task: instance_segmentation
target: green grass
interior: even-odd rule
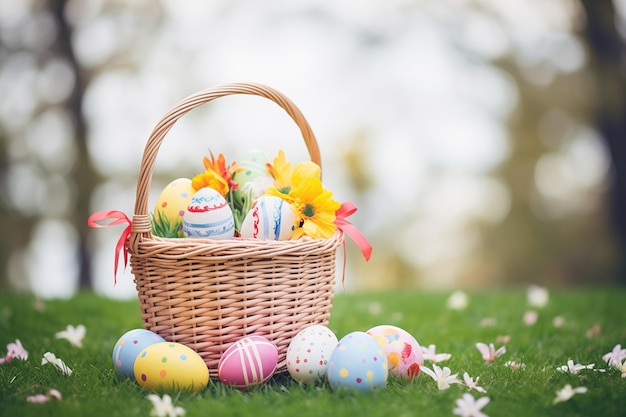
[[[390,292],[359,294],[338,293],[335,299],[330,326],[339,338],[355,330],[364,331],[378,324],[392,324],[408,330],[423,345],[436,344],[438,352],[452,353],[451,360],[439,363],[462,376],[464,372],[480,377],[480,385],[487,389],[487,394],[470,391],[476,398],[486,395],[492,400],[482,411],[489,416],[624,416],[626,380],[616,368],[601,372],[586,370],[574,375],[555,371],[569,359],[582,364],[595,363],[596,368],[607,368],[601,357],[619,343],[626,347],[626,289],[610,288],[551,291],[549,305],[538,310],[539,318],[534,327],[522,324],[522,316],[528,308],[525,289],[471,293],[468,307],[461,311],[446,309],[447,292]],[[119,376],[111,365],[112,346],[125,331],[142,326],[137,301],[117,302],[84,293],[72,299],[37,302],[28,295],[0,295],[0,356],[4,356],[7,344],[19,338],[30,355],[27,361],[15,360],[0,366],[0,416],[149,416],[152,408],[146,392],[135,383]],[[311,386],[299,385],[286,375],[276,376],[266,385],[251,392],[242,392],[212,381],[202,393],[172,393],[176,405],[184,407],[187,416],[359,416],[451,416],[456,400],[469,390],[460,384],[440,392],[432,379],[423,373],[411,383],[391,377],[387,388],[368,394],[334,391],[324,382]],[[497,337],[510,335],[506,353],[487,366],[475,346],[476,342],[493,343],[498,347]],[[69,325],[85,324],[87,331],[83,348],[72,347],[67,341],[55,339],[54,334]],[[563,403],[551,404],[558,390],[567,384],[588,387],[589,391]],[[41,358],[46,351],[52,351],[75,371],[69,378],[50,365],[41,366]],[[62,393],[64,400],[38,404],[26,403],[27,396],[45,392],[54,387]],[[503,365],[508,360],[525,363],[525,369],[515,370]],[[495,326],[485,327],[480,323],[486,316],[496,319]],[[562,327],[553,327],[552,319],[560,315],[565,321]],[[585,335],[596,324],[602,330],[592,338]]]

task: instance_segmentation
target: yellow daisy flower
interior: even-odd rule
[[[272,163],[268,163],[267,167],[274,180],[274,185],[278,192],[284,194],[288,194],[291,189],[292,174],[293,172],[291,163],[286,161],[285,153],[280,149],[278,155],[273,159]]]
[[[304,162],[295,166],[292,178],[292,187],[287,195],[276,193],[287,201],[293,206],[296,213],[296,225],[301,225],[294,230],[292,239],[297,239],[304,235],[314,238],[330,238],[336,230],[335,215],[341,204],[332,198],[332,193],[324,189],[319,176],[319,166],[311,162]]]

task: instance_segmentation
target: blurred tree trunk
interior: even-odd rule
[[[52,0],[50,4],[51,13],[54,17],[58,32],[55,48],[58,55],[66,60],[73,70],[75,77],[74,89],[68,99],[66,106],[73,119],[74,125],[74,144],[76,151],[76,158],[72,172],[72,180],[76,194],[76,203],[69,219],[78,233],[79,239],[79,289],[87,289],[92,287],[90,261],[91,257],[88,248],[87,239],[89,231],[87,224],[87,219],[90,213],[89,203],[91,192],[97,183],[98,178],[90,160],[87,147],[87,126],[83,111],[83,100],[87,79],[76,58],[72,44],[72,28],[65,15],[66,0]]]
[[[617,29],[615,8],[612,1],[582,0],[587,19],[584,34],[589,45],[590,63],[595,82],[594,106],[596,127],[604,139],[610,152],[612,164],[611,168],[610,201],[615,231],[621,243],[622,263],[620,270],[619,282],[626,286],[626,67],[626,44]]]

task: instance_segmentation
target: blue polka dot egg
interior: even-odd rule
[[[388,375],[388,362],[386,354],[373,337],[363,332],[356,331],[348,334],[342,338],[330,356],[327,371],[327,378],[330,385],[333,389],[352,389],[362,392],[368,392],[386,386]]]
[[[114,347],[112,355],[113,364],[117,372],[123,376],[134,380],[134,364],[139,353],[147,347],[153,344],[166,341],[162,337],[151,331],[143,329],[135,329],[127,332],[119,338]]]

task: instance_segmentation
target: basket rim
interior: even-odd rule
[[[295,240],[262,240],[251,238],[237,238],[226,240],[215,240],[199,238],[175,238],[145,237],[139,242],[129,245],[129,251],[131,255],[137,257],[161,256],[176,259],[188,258],[196,256],[210,254],[225,259],[246,257],[247,258],[263,258],[285,256],[314,256],[322,252],[337,249],[344,241],[343,233],[337,230],[330,238],[315,238],[305,237]]]

